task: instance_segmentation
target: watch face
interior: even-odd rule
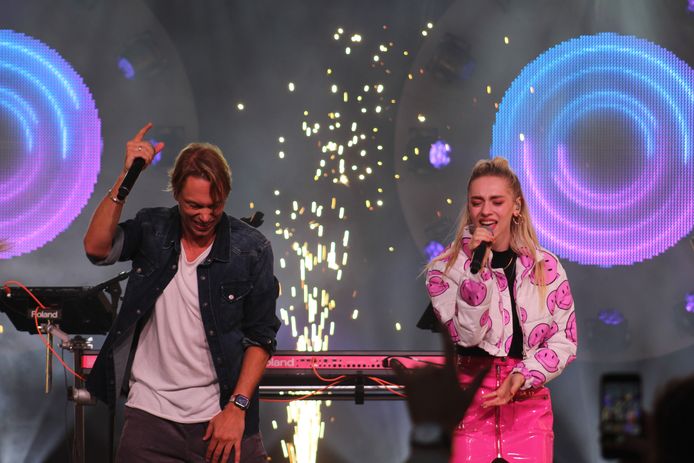
[[[246,410],[249,406],[250,402],[249,398],[240,394],[237,394],[234,398],[234,404],[240,408],[244,410]]]

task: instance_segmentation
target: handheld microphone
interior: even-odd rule
[[[117,194],[117,198],[122,201],[127,197],[145,164],[145,160],[139,157],[134,159],[132,164],[119,188]]]
[[[481,268],[483,259],[487,250],[489,243],[483,240],[473,252],[472,260],[470,266],[470,270],[472,274],[477,274]],[[488,227],[483,227],[488,230]]]
[[[472,274],[477,274],[481,268],[482,262],[483,259],[489,244],[488,242],[481,242],[477,248],[473,252],[472,260],[470,266],[470,270]]]

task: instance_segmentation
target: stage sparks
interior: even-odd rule
[[[273,217],[275,234],[287,243],[286,247],[277,246],[280,266],[278,276],[283,285],[279,312],[283,325],[290,330],[297,350],[315,352],[328,350],[331,338],[336,333],[335,309],[342,308],[349,322],[358,323],[360,311],[355,305],[357,277],[347,278],[353,223],[350,219],[356,215],[385,212],[390,205],[388,199],[395,197],[392,191],[399,176],[394,173],[392,139],[397,100],[410,63],[410,53],[392,40],[388,26],[383,26],[374,36],[340,27],[331,34],[336,51],[323,69],[323,83],[319,88],[290,78],[283,84],[295,100],[297,121],[295,127],[278,136],[276,158],[281,170],[301,166],[306,179],[283,179],[307,185],[299,190],[291,182],[275,187],[273,192],[278,205]],[[315,462],[319,440],[325,433],[320,401],[291,402],[287,407],[287,423],[294,427],[293,442],[282,441],[284,456],[293,462]],[[422,30],[417,43],[434,27],[429,22]],[[384,252],[396,252],[393,246],[385,244]],[[395,331],[400,332],[405,328],[394,320]],[[425,114],[418,121],[426,121]]]

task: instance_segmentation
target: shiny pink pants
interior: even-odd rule
[[[467,412],[463,420],[458,426],[453,435],[451,463],[469,462],[480,463],[489,463],[499,456],[509,462],[551,463],[553,455],[553,417],[549,390],[545,387],[526,391],[519,391],[513,401],[504,405],[485,409],[481,407],[484,396],[496,390],[501,383],[511,372],[514,366],[519,360],[509,358],[459,357],[458,361],[460,382],[465,385],[470,383],[475,374],[487,365],[491,367]]]

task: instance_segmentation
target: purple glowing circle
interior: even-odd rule
[[[507,157],[520,179],[531,214],[541,242],[559,255],[579,263],[602,266],[629,265],[657,256],[673,246],[694,228],[694,115],[694,70],[668,50],[640,38],[606,33],[592,36],[582,36],[554,46],[525,67],[508,89],[501,102],[494,127],[490,155]]]
[[[694,0],[688,0],[688,11],[694,13]]]
[[[162,152],[160,152],[156,154],[152,160],[151,165],[154,166],[155,166],[161,161],[162,157]]]
[[[122,57],[118,59],[118,67],[121,72],[126,79],[130,80],[134,79],[135,75],[135,70],[130,61]]]
[[[160,151],[160,152],[156,154],[152,160],[151,166],[156,166],[161,160],[162,159],[163,151]],[[156,146],[159,142],[158,140],[154,139],[149,139],[148,141],[152,146]]]
[[[685,311],[689,313],[694,313],[694,293],[687,293],[685,296]]]
[[[427,256],[428,262],[432,260],[444,251],[444,246],[440,243],[436,241],[430,241],[427,245],[424,250],[425,254]]]
[[[598,318],[603,324],[611,326],[616,326],[622,324],[625,320],[625,318],[621,312],[615,309],[604,309],[599,312]]]
[[[0,30],[0,126],[6,135],[5,146],[9,147],[0,160],[0,238],[9,241],[9,249],[0,253],[0,258],[10,258],[36,250],[52,240],[69,226],[86,204],[93,191],[100,167],[100,156],[102,148],[101,124],[92,95],[80,76],[54,49],[29,36],[9,30]]]
[[[432,166],[437,169],[441,169],[451,163],[451,159],[450,155],[451,151],[450,145],[444,141],[439,140],[431,145],[429,152],[429,161]]]

